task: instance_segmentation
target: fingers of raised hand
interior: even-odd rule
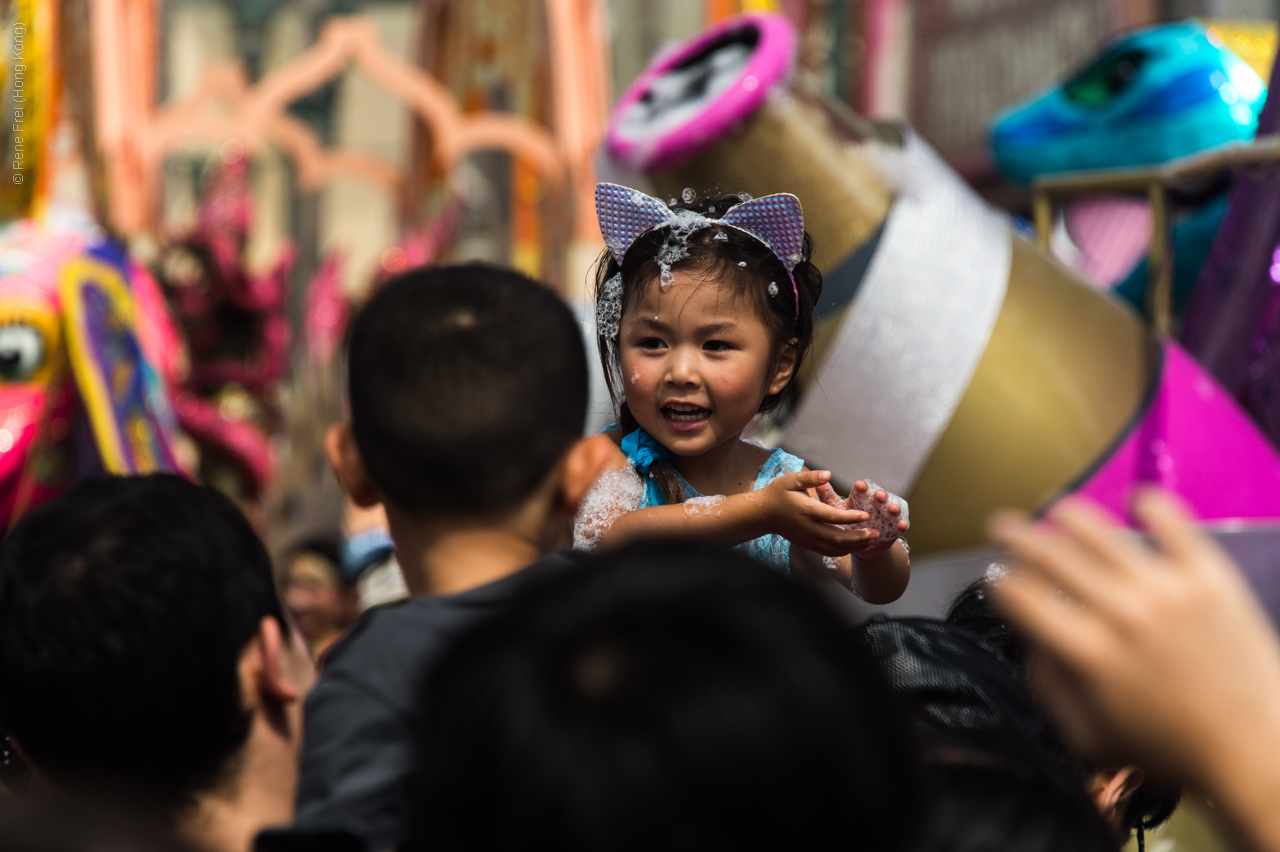
[[[997,604],[1011,619],[1021,626],[1031,640],[1059,657],[1078,663],[1086,648],[1097,643],[1102,626],[1090,612],[1065,595],[1059,587],[1048,578],[1033,571],[1013,570],[992,585]]]
[[[859,479],[854,484],[854,490],[858,493],[866,493],[869,489],[869,484],[864,480]]]
[[[1100,567],[1105,566],[1120,574],[1143,569],[1151,565],[1155,552],[1126,530],[1122,529],[1110,515],[1089,501],[1077,498],[1068,498],[1052,511],[1051,517],[1068,534],[1081,549],[1089,553]]]
[[[1106,569],[1096,555],[1085,549],[1071,536],[1037,529],[1020,513],[1004,512],[992,519],[991,530],[993,538],[1007,547],[1016,559],[1031,574],[1040,576],[1085,603],[1094,604],[1105,598],[1110,587]]]
[[[1195,520],[1189,509],[1173,495],[1154,489],[1145,489],[1138,494],[1134,502],[1134,513],[1149,531],[1158,547],[1169,559],[1173,570],[1190,570],[1210,564],[1220,563],[1226,558],[1212,539],[1194,525]]]

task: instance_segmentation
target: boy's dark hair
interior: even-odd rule
[[[966,586],[952,601],[945,618],[946,623],[958,626],[979,636],[1010,663],[1024,684],[1027,655],[1024,641],[993,603],[988,580],[979,579]],[[1170,818],[1181,798],[1181,787],[1147,776],[1128,801],[1124,811],[1122,823],[1129,832],[1138,831],[1140,846],[1144,845],[1142,835],[1145,830],[1155,828]],[[1082,785],[1099,769],[1071,750],[1063,743],[1046,720],[1042,737],[1037,737],[1037,744]]]
[[[862,848],[890,852],[907,848],[918,809],[915,756],[895,706],[848,625],[817,595],[738,554],[691,543],[643,543],[612,553],[530,590],[504,614],[467,634],[439,664],[426,685],[414,827],[407,850],[495,850],[527,845],[529,837],[560,850],[702,850]]]
[[[588,377],[581,327],[564,301],[548,288],[515,271],[475,264],[414,269],[390,281],[357,315],[351,333],[349,351],[349,389],[352,429],[365,466],[385,496],[406,510],[464,516],[508,510],[524,503],[581,433],[586,417]]]
[[[796,339],[797,357],[792,382],[780,392],[764,397],[759,412],[771,412],[794,401],[795,383],[814,340],[814,310],[823,288],[822,274],[812,262],[812,238],[806,231],[800,258],[793,271],[798,293],[799,310],[786,267],[765,243],[733,227],[718,227],[713,223],[692,233],[683,241],[688,254],[669,265],[672,270],[692,271],[729,287],[734,295],[752,308],[768,328],[777,355],[788,340]],[[600,302],[607,282],[618,273],[623,280],[622,307],[624,312],[635,305],[650,287],[659,286],[660,270],[658,259],[670,235],[670,227],[651,230],[637,238],[619,264],[606,249],[596,265],[596,302]],[[638,426],[626,403],[618,348],[613,341],[597,336],[597,345],[606,383],[616,409],[619,427],[625,436]],[[690,209],[714,221],[742,200],[734,195],[669,205],[672,210]],[[683,488],[663,463],[652,468],[656,481],[668,503],[684,502]],[[769,284],[776,284],[778,296],[769,295]]]
[[[250,717],[242,706],[238,660],[265,616],[285,624],[267,552],[240,511],[223,495],[170,474],[108,478],[88,480],[23,517],[0,548],[0,726],[12,734],[39,770],[64,789],[123,796],[170,815],[222,782],[249,733]]]
[[[919,852],[1114,852],[1116,847],[1111,833],[1083,789],[1070,783],[1035,753],[1023,754],[1024,760],[1013,759],[1006,754],[950,749],[925,752],[926,767],[929,771],[931,803]]]
[[[0,796],[0,852],[127,852],[195,852],[177,839],[172,831],[134,815],[85,806],[81,803],[45,796],[11,799]]]

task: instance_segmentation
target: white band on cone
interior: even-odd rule
[[[807,391],[782,444],[814,466],[832,470],[840,480],[873,479],[896,493],[908,494],[967,389],[1001,309],[1010,270],[1012,237],[1006,219],[983,202],[923,141],[910,132],[902,149],[879,149],[874,160],[897,195],[876,253],[827,358]]]

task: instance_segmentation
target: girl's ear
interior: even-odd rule
[[[779,393],[788,386],[794,375],[798,359],[799,351],[797,338],[793,338],[782,346],[777,361],[774,374],[770,382],[766,395],[773,395]]]

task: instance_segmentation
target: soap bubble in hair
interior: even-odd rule
[[[622,310],[622,297],[623,285],[621,273],[617,273],[607,280],[597,305],[596,324],[598,334],[607,340],[611,341],[617,338]]]
[[[685,203],[692,203],[696,198],[696,193],[694,189],[690,187],[685,187],[681,194],[681,197]]]

